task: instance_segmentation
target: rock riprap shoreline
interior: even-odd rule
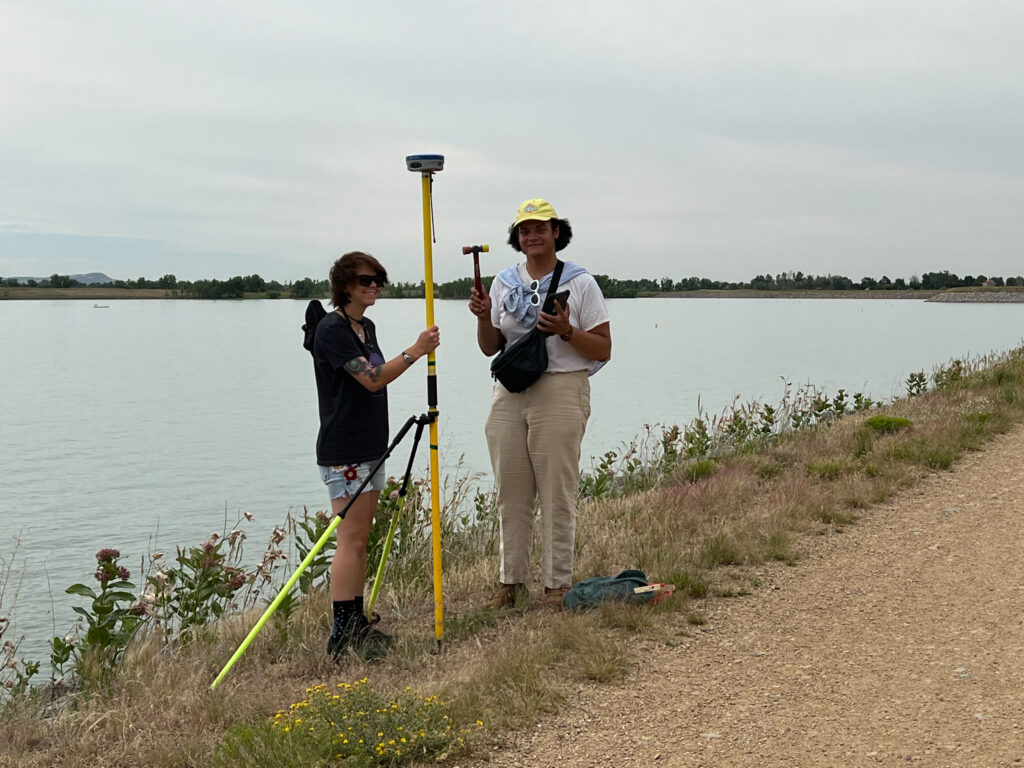
[[[948,291],[936,294],[925,301],[931,302],[956,303],[1024,303],[1024,291],[994,291]]]

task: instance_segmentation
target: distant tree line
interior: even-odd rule
[[[226,280],[215,279],[191,281],[178,280],[174,274],[167,274],[156,280],[150,280],[144,277],[133,280],[117,280],[107,283],[86,285],[66,275],[53,274],[49,279],[37,280],[28,280],[23,284],[14,278],[0,278],[0,284],[9,287],[48,287],[57,288],[96,287],[126,289],[162,289],[175,296],[209,299],[232,298],[244,298],[247,293],[276,298],[289,292],[290,285],[283,284],[275,280],[267,281],[257,274],[233,277]],[[322,285],[326,287],[326,281],[322,281]]]
[[[693,277],[676,280],[670,278],[616,279],[600,273],[594,276],[606,298],[631,298],[639,295],[706,290],[762,290],[766,291],[823,290],[939,290],[962,287],[1005,286],[1024,286],[1024,276],[1007,277],[978,275],[959,276],[946,270],[911,277],[891,279],[884,274],[879,278],[865,277],[856,282],[843,275],[810,275],[799,271],[757,275],[748,282],[732,282]],[[179,280],[171,273],[156,279],[116,280],[102,287],[161,289],[176,297],[208,299],[275,298],[325,298],[329,293],[328,281],[306,277],[290,283],[265,280],[257,274],[233,277],[226,280],[211,279],[191,281]],[[84,287],[81,283],[65,275],[54,274],[48,279],[20,282],[15,278],[0,278],[0,285],[7,287],[44,287],[63,288]],[[434,285],[434,295],[438,298],[464,299],[469,297],[474,279],[467,277]],[[416,282],[394,282],[384,287],[381,295],[385,298],[422,298],[425,292],[423,280]],[[483,278],[488,286],[493,276]]]

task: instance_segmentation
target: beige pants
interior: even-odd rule
[[[545,374],[523,393],[509,393],[499,382],[494,384],[492,405],[485,429],[497,489],[500,520],[500,582],[507,584],[528,582],[529,576],[535,500],[540,499],[542,531],[542,578],[545,588],[572,586],[576,510],[579,491],[580,447],[590,413],[590,386],[586,370],[578,372]]]

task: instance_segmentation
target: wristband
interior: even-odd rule
[[[570,342],[574,331],[574,327],[570,325],[568,330],[565,334],[561,334],[560,337],[564,342]]]

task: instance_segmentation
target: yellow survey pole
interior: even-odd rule
[[[431,516],[435,633],[437,644],[441,643],[443,635],[443,608],[440,488],[438,446],[436,365],[435,352],[429,352],[427,366],[427,381],[430,453],[431,499]],[[444,159],[442,155],[413,155],[406,157],[407,169],[421,174],[424,243],[424,276],[427,328],[434,325],[434,306],[432,260],[433,233],[432,228],[432,202],[431,191],[434,172],[442,170]]]

